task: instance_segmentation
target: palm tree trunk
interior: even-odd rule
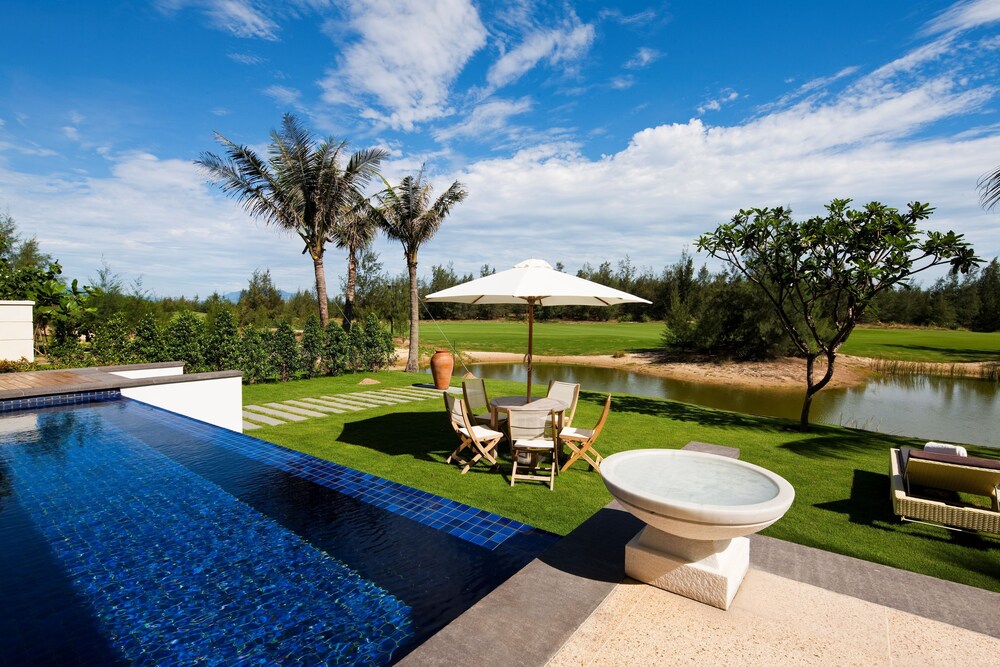
[[[321,324],[325,330],[328,323],[328,300],[324,268],[323,258],[322,254],[314,254],[313,256],[317,298]]]
[[[410,329],[409,348],[407,362],[405,372],[419,372],[418,357],[419,335],[418,326],[419,314],[417,271],[417,263],[415,254],[411,257],[407,255],[407,263],[410,286]]]
[[[345,292],[344,318],[343,327],[349,333],[354,317],[354,306],[356,290],[357,272],[357,257],[355,248],[348,249],[347,274],[347,278]]]

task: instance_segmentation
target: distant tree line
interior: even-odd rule
[[[255,271],[235,303],[216,292],[206,297],[154,297],[143,285],[140,277],[128,283],[105,262],[85,287],[65,281],[57,262],[40,250],[35,239],[21,239],[11,216],[0,216],[0,298],[36,300],[36,344],[40,353],[68,363],[97,342],[99,329],[113,319],[121,328],[139,335],[140,325],[150,328],[150,321],[165,331],[183,313],[193,313],[209,332],[222,313],[228,313],[242,336],[249,328],[270,336],[284,325],[302,337],[309,317],[316,314],[316,295],[305,289],[283,297],[267,269]],[[726,271],[712,272],[704,265],[696,269],[694,257],[685,250],[678,261],[659,270],[636,266],[630,258],[580,267],[578,276],[641,296],[653,303],[600,308],[568,306],[537,309],[536,317],[541,320],[605,321],[664,321],[664,345],[670,351],[742,358],[761,358],[793,352],[763,296],[740,276]],[[864,317],[864,322],[1000,331],[1000,264],[995,260],[964,275],[941,278],[927,286],[891,289],[879,295]],[[410,283],[408,272],[391,275],[371,248],[359,252],[354,288],[354,316],[359,320],[381,322],[387,334],[400,339],[409,335]],[[451,303],[420,304],[427,319],[522,319],[526,309],[515,305],[476,306]],[[431,266],[430,275],[418,279],[419,294],[427,294],[473,279],[476,274],[459,275],[451,264]],[[340,295],[328,301],[333,324],[342,321],[345,303]],[[190,369],[218,367],[209,360],[200,361],[189,362]],[[478,275],[494,273],[498,268],[483,264]],[[253,374],[254,379],[281,375],[280,371]],[[120,363],[108,357],[98,363]]]

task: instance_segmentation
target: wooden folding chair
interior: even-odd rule
[[[564,427],[559,434],[559,441],[572,450],[572,454],[562,468],[563,472],[581,457],[588,462],[592,468],[599,471],[601,462],[604,458],[592,447],[602,431],[610,411],[612,397],[610,393],[607,398],[601,415],[594,429],[583,429],[571,427]]]
[[[451,425],[460,439],[460,445],[448,456],[447,463],[454,461],[463,466],[462,474],[467,473],[472,466],[484,458],[492,466],[497,466],[496,453],[496,447],[505,434],[480,425],[471,425],[464,400],[455,398],[446,390],[443,395]],[[460,457],[464,449],[469,449],[472,457],[467,461]]]
[[[550,426],[555,422],[556,412],[547,410],[536,410],[521,408],[511,408],[508,413],[508,425],[513,463],[511,475],[511,487],[518,480],[548,481],[550,490],[554,490],[554,477],[559,472],[558,463],[559,455],[555,432]],[[546,454],[551,455],[551,463],[547,472],[538,467],[539,460]],[[528,470],[520,473],[519,468]]]
[[[560,428],[570,426],[574,417],[578,401],[580,389],[580,384],[576,383],[569,383],[555,380],[551,380],[548,386],[547,397],[560,400],[568,405],[561,417]]]
[[[462,382],[463,395],[472,421],[495,430],[500,430],[500,422],[506,419],[506,414],[494,411],[488,398],[484,381],[479,378],[473,378]]]

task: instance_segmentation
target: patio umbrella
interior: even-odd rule
[[[528,305],[528,351],[526,357],[527,385],[527,399],[531,399],[534,306],[580,305],[585,306],[609,306],[627,303],[651,303],[645,299],[553,269],[547,262],[537,259],[528,259],[516,265],[511,269],[477,279],[436,292],[425,297],[426,302],[452,302],[474,304],[514,304],[523,303]]]

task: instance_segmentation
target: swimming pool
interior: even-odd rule
[[[124,398],[71,406],[37,408],[0,414],[0,634],[8,664],[388,664],[400,658],[522,567],[557,538],[545,531]]]

